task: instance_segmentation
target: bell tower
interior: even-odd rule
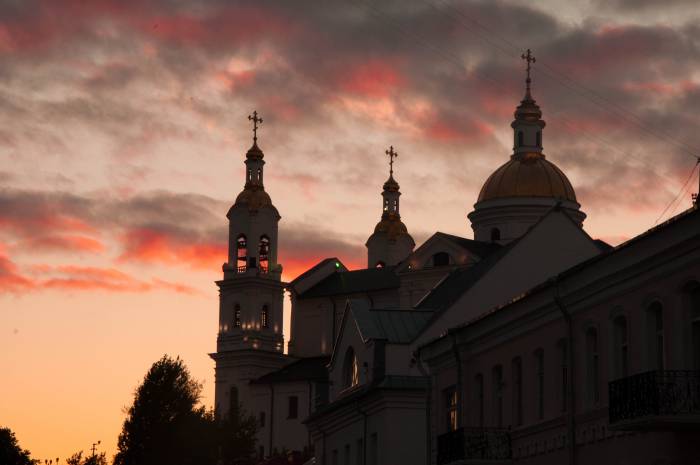
[[[399,155],[392,146],[384,152],[389,156],[390,176],[384,184],[382,195],[382,214],[380,222],[376,226],[374,232],[365,243],[368,250],[368,268],[391,266],[396,265],[413,251],[415,244],[400,216],[399,209],[400,186],[393,176],[393,169],[394,159]]]
[[[257,143],[257,131],[262,120],[255,111],[249,118],[253,125],[253,144],[246,154],[246,178],[244,187],[227,213],[229,223],[228,246],[228,260],[223,266],[223,279],[216,282],[219,289],[219,329],[217,339],[217,352],[209,355],[216,361],[215,411],[218,417],[225,417],[234,407],[253,408],[248,382],[281,367],[288,362],[283,352],[284,339],[282,334],[284,285],[281,280],[282,267],[277,261],[278,223],[281,217],[264,188],[263,181],[264,155]]]

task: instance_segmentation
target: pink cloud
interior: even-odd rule
[[[346,68],[339,71],[339,75],[336,79],[336,85],[340,91],[372,98],[377,98],[386,97],[405,87],[407,83],[405,78],[397,71],[397,65],[391,62],[396,60],[378,59],[371,59],[361,63],[353,64]]]

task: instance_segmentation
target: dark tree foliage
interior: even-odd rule
[[[106,455],[104,452],[99,454],[90,455],[83,457],[83,451],[79,451],[67,459],[66,460],[67,465],[107,465]]]
[[[241,418],[237,414],[232,421],[217,422],[212,413],[199,404],[202,388],[201,384],[191,378],[188,370],[180,358],[173,359],[166,355],[154,363],[144,378],[143,382],[136,390],[133,405],[129,408],[118,442],[118,451],[114,459],[114,465],[190,465],[245,464],[254,451],[256,424],[253,418]]]
[[[36,462],[30,458],[30,452],[27,450],[23,450],[19,445],[14,433],[8,428],[0,428],[0,464],[5,465],[34,465]]]

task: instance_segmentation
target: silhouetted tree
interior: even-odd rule
[[[217,423],[212,412],[199,404],[202,388],[201,384],[192,379],[187,368],[179,358],[173,359],[166,355],[154,363],[144,378],[143,382],[136,390],[133,405],[129,408],[118,442],[118,451],[114,459],[114,465],[215,465],[222,462],[244,464],[254,449],[256,424],[253,418],[242,418],[237,414],[233,420]]]
[[[106,455],[104,452],[99,454],[92,455],[83,457],[83,451],[79,451],[67,459],[66,460],[67,465],[107,465]]]
[[[32,465],[36,463],[36,461],[30,458],[30,452],[27,450],[23,450],[19,445],[14,433],[8,428],[0,428],[0,464],[5,465]]]

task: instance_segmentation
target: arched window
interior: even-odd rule
[[[268,305],[263,305],[262,309],[261,310],[260,320],[260,324],[262,328],[269,328],[269,314]]]
[[[537,147],[541,147],[542,142],[541,141],[541,131],[538,131],[536,134],[536,143]]]
[[[385,212],[389,210],[389,201],[390,200],[386,199],[384,201],[384,207],[383,209]]]
[[[537,418],[540,419],[544,418],[545,385],[544,384],[544,350],[540,348],[534,351],[534,353],[536,380],[536,384],[535,388],[536,394]]]
[[[586,365],[586,397],[589,405],[597,404],[600,398],[599,383],[599,363],[598,340],[596,328],[589,328],[586,332],[585,338],[587,362]]]
[[[270,242],[269,238],[265,235],[260,236],[259,249],[259,266],[262,273],[267,273],[269,268],[269,262]]]
[[[432,256],[433,266],[445,266],[450,264],[450,257],[448,253],[444,252],[439,252],[435,254]]]
[[[499,427],[503,427],[503,371],[501,365],[496,365],[492,371],[492,384],[493,406],[494,426]]]
[[[476,407],[476,422],[477,426],[482,427],[484,426],[484,384],[483,375],[480,373],[475,376],[474,381],[474,392]]]
[[[262,171],[259,167],[257,170],[257,181],[260,183],[262,183]]]
[[[343,370],[343,384],[345,388],[348,388],[356,386],[359,384],[359,366],[357,358],[353,349],[349,347],[346,353],[344,365]]]
[[[523,424],[523,387],[522,364],[522,360],[519,356],[512,360],[513,392],[513,421],[514,425],[519,426]]]
[[[237,239],[236,243],[237,255],[237,266],[238,272],[245,272],[247,267],[247,240],[245,234],[240,234]]]
[[[384,262],[380,260],[376,263],[375,268],[380,269],[385,267],[386,266],[385,262]]]
[[[565,338],[558,341],[557,346],[559,350],[561,372],[560,383],[561,411],[563,412],[567,411],[568,405],[568,380],[569,376],[568,357],[568,342]]]
[[[491,231],[490,236],[491,234],[491,242],[495,242],[500,240],[501,238],[501,234],[499,229],[497,228],[492,228]]]
[[[234,322],[233,326],[236,328],[240,328],[241,326],[241,309],[240,305],[236,303],[234,306],[234,313],[233,317]]]
[[[647,336],[649,343],[649,368],[657,370],[664,370],[664,331],[663,308],[660,302],[656,301],[651,304],[647,310]]]
[[[613,342],[614,358],[615,376],[618,378],[626,377],[628,374],[628,338],[627,321],[624,316],[621,315],[614,318],[613,323]]]
[[[524,145],[524,134],[522,131],[518,131],[517,136],[518,142],[518,146],[520,147]]]

